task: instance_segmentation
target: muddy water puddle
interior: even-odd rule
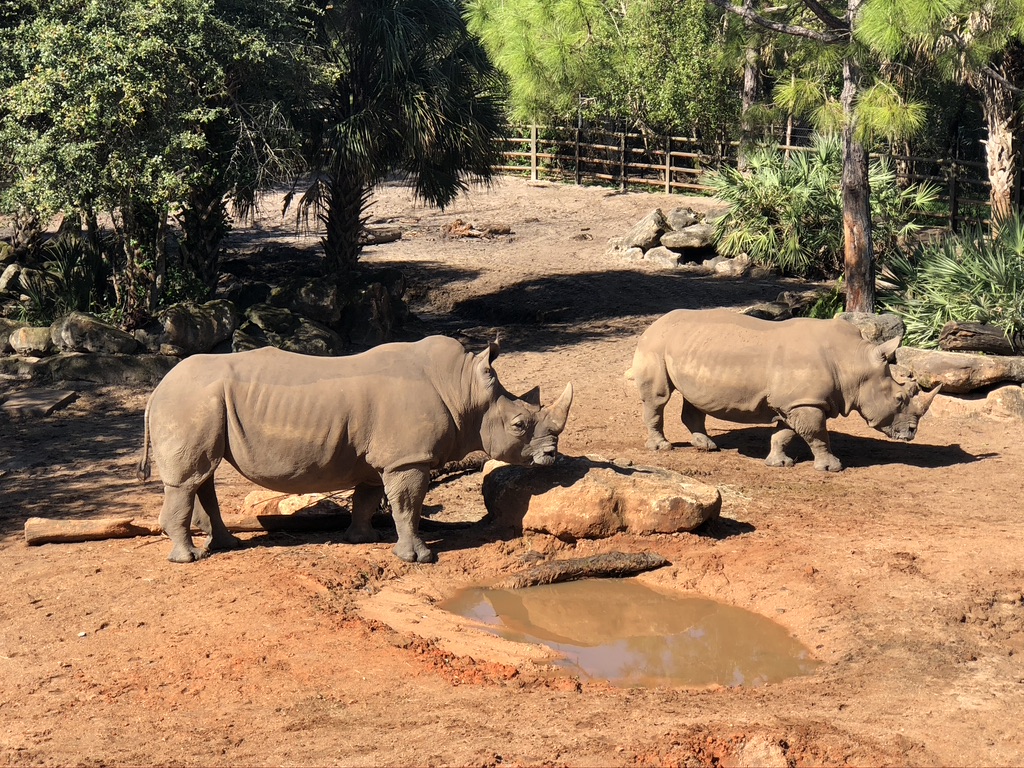
[[[515,590],[467,587],[440,604],[441,608],[481,623],[488,631],[510,640],[543,644],[563,655],[557,665],[585,678],[606,680],[620,686],[759,686],[810,673],[819,665],[805,648],[780,625],[750,611],[703,598],[673,596],[650,589],[633,579],[591,579]]]

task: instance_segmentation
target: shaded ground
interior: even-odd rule
[[[837,475],[821,475],[806,460],[789,470],[767,468],[768,430],[710,423],[720,454],[696,454],[670,404],[668,434],[679,450],[648,454],[634,387],[622,378],[640,330],[673,307],[744,306],[792,287],[772,280],[733,280],[671,274],[605,258],[605,243],[655,206],[674,207],[684,199],[507,181],[492,192],[476,192],[443,214],[415,206],[402,188],[385,189],[372,214],[407,233],[402,241],[369,249],[366,263],[405,269],[420,332],[448,332],[475,346],[502,334],[498,374],[512,392],[539,384],[549,400],[571,379],[577,394],[561,449],[569,455],[596,454],[676,469],[721,488],[724,518],[695,535],[628,537],[571,545],[540,536],[513,539],[485,525],[445,529],[444,524],[483,517],[478,475],[464,475],[434,487],[426,500],[437,523],[430,535],[441,556],[435,566],[409,566],[391,556],[392,530],[378,545],[347,545],[335,534],[247,534],[248,548],[183,567],[166,562],[169,542],[159,537],[27,548],[20,537],[26,517],[157,516],[161,487],[134,480],[146,392],[114,388],[81,389],[77,401],[46,419],[19,420],[0,413],[0,548],[6,582],[0,612],[0,764],[355,765],[641,765],[818,764],[1007,765],[1024,763],[1018,725],[1024,715],[1024,569],[1020,554],[1021,423],[928,415],[912,445],[888,442],[856,416],[834,422],[834,450],[849,468]],[[543,557],[646,550],[662,553],[673,565],[640,578],[655,588],[725,600],[781,622],[824,663],[815,675],[761,688],[626,689],[552,673],[540,650],[490,638],[432,606],[461,585],[485,583]],[[256,232],[236,232],[236,246],[316,250],[317,237],[300,238],[270,215]],[[457,217],[479,226],[508,224],[515,234],[487,239],[444,239],[441,229]],[[231,471],[221,471],[220,494],[225,511],[235,511],[251,486]]]

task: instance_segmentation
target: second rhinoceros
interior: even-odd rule
[[[681,420],[691,433],[691,443],[699,450],[712,451],[718,448],[706,434],[705,415],[736,423],[777,423],[766,462],[769,466],[790,466],[794,463],[784,450],[796,433],[809,443],[817,470],[841,471],[841,462],[830,451],[826,419],[858,411],[872,427],[897,440],[914,439],[919,419],[925,414],[939,388],[923,393],[914,381],[897,381],[889,365],[901,339],[897,338],[877,345],[864,340],[856,326],[842,319],[823,320],[802,318],[771,322],[727,310],[674,310],[657,320],[641,335],[628,376],[636,382],[642,400],[650,450],[664,450],[672,447],[664,435],[664,408],[674,390],[683,397]]]
[[[160,523],[172,542],[171,562],[190,562],[211,551],[240,545],[223,524],[214,487],[214,472],[225,459],[246,478],[266,488],[288,493],[319,492],[353,488],[352,521],[345,535],[353,543],[376,540],[370,519],[385,493],[390,504],[399,537],[393,552],[408,562],[433,560],[434,555],[418,535],[418,526],[431,469],[479,450],[508,463],[549,465],[556,459],[557,439],[566,423],[573,396],[571,383],[552,405],[540,408],[537,390],[520,399],[509,394],[499,382],[491,365],[499,350],[495,343],[476,355],[467,352],[458,341],[437,335],[414,343],[389,343],[349,357],[314,357],[268,348],[233,354],[191,356],[171,370],[153,392],[146,409],[144,451],[137,470],[141,480],[149,477],[151,451],[165,489]],[[195,547],[189,531],[192,520],[210,536],[205,549]]]

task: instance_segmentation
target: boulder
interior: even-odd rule
[[[264,515],[327,514],[338,514],[345,511],[345,506],[332,494],[315,493],[301,494],[289,494],[263,489],[257,489],[247,494],[243,502],[242,514],[255,516]],[[352,495],[348,492],[347,499]]]
[[[15,330],[10,334],[8,342],[16,354],[24,356],[40,357],[52,354],[55,350],[49,327],[39,327],[25,326]]]
[[[670,228],[661,209],[655,209],[638,222],[623,237],[621,243],[623,248],[627,249],[636,247],[646,251],[659,244],[659,239]]]
[[[595,457],[561,457],[551,468],[528,468],[490,461],[485,465],[482,486],[485,505],[490,516],[500,524],[510,526],[518,532],[531,531],[547,533],[562,539],[605,538],[621,531],[636,534],[673,533],[694,530],[708,520],[718,516],[722,499],[717,488],[704,484],[673,471],[660,468],[624,466]]]
[[[643,254],[643,260],[667,268],[676,268],[679,264],[679,254],[663,246],[657,246],[649,250]]]
[[[689,208],[675,208],[665,217],[670,230],[675,231],[682,230],[699,223],[701,216]]]
[[[20,291],[21,287],[20,278],[20,274],[22,267],[16,263],[9,263],[0,274],[0,293],[11,291]]]
[[[729,277],[741,277],[749,273],[753,265],[750,257],[745,254],[742,254],[733,258],[720,258],[713,264],[713,273],[719,275]]]
[[[858,312],[843,312],[835,316],[855,325],[860,329],[862,337],[867,341],[877,344],[896,338],[902,338],[905,334],[905,327],[901,318],[893,313],[878,314]]]
[[[210,352],[220,343],[230,339],[239,325],[240,317],[237,309],[230,301],[218,299],[200,305],[185,303],[176,304],[159,311],[152,326],[136,331],[136,338],[151,351],[178,357]]]
[[[134,336],[100,320],[92,315],[76,311],[56,321],[50,328],[52,341],[63,351],[114,354],[129,354],[136,351],[139,345]]]
[[[609,257],[617,258],[629,261],[639,261],[644,259],[645,254],[642,248],[637,247],[625,248],[620,245],[611,245],[610,249],[604,254]],[[678,255],[675,260],[678,261]]]
[[[16,257],[16,252],[14,248],[11,244],[4,242],[0,242],[0,265],[9,263],[14,261]]]
[[[785,320],[794,317],[792,307],[787,303],[779,301],[765,302],[748,307],[742,310],[742,314],[744,314],[761,319],[773,321]]]
[[[237,278],[229,275],[218,287],[218,294],[233,304],[243,312],[253,305],[268,302],[272,289],[270,285],[264,282]]]
[[[288,309],[295,313],[327,326],[336,326],[343,315],[337,285],[327,280],[295,280],[272,289],[268,301],[272,305]]]
[[[913,376],[922,388],[930,388],[942,383],[942,392],[948,394],[962,394],[1004,382],[1024,383],[1024,356],[999,356],[968,353],[927,350],[910,347],[899,347],[896,352],[896,362]]]
[[[236,352],[267,346],[273,346],[298,353],[323,356],[343,354],[345,344],[337,333],[289,310],[267,304],[259,304],[249,308],[246,314],[247,319],[232,335],[232,350]]]
[[[13,351],[10,341],[11,334],[16,330],[20,328],[26,327],[26,323],[14,320],[4,317],[0,317],[0,353]]]
[[[939,395],[933,400],[929,413],[936,417],[962,419],[966,417],[987,416],[995,419],[1004,420],[1024,421],[1024,388],[1016,384],[997,386],[986,394],[975,393],[962,396]]]
[[[664,233],[660,239],[660,244],[675,251],[705,250],[713,247],[714,227],[705,222],[692,225],[683,229]]]

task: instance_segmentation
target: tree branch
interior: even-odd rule
[[[775,22],[765,18],[754,10],[741,6],[732,5],[731,0],[706,0],[712,5],[741,17],[765,29],[783,34],[810,39],[825,44],[833,44],[847,40],[850,36],[850,30],[844,25],[841,29],[831,29],[827,31],[820,31],[801,26]]]
[[[816,0],[802,0],[805,6],[811,10],[827,27],[835,31],[843,33],[848,36],[850,31],[849,25],[844,20],[837,17],[828,10]]]

